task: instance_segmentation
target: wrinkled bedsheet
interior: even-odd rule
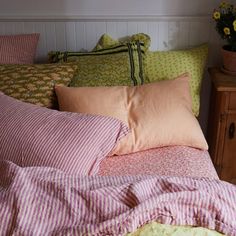
[[[143,174],[154,175],[178,176],[201,177],[205,177],[214,179],[218,179],[218,176],[212,162],[210,157],[208,151],[205,151],[185,146],[172,146],[170,147],[165,147],[152,149],[127,155],[115,156],[107,157],[101,162],[99,171],[99,175],[132,175]]]
[[[138,227],[156,220],[163,224],[200,226],[209,228],[231,236],[236,235],[236,186],[217,180],[212,180],[205,178],[174,177],[160,176],[100,176],[86,177],[66,174],[56,169],[41,167],[33,167],[23,168],[6,161],[0,161],[0,235],[85,235],[123,235],[135,231]]]

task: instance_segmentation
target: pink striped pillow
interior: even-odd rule
[[[108,154],[114,147],[117,141],[128,133],[128,128],[120,121],[111,117],[89,115],[74,113],[57,111],[22,102],[7,96],[0,92],[0,159],[11,161],[22,167],[31,166],[43,166],[54,167],[69,173],[74,173],[86,175],[92,175],[97,173],[99,169],[99,164]]]
[[[39,38],[39,34],[35,33],[36,34],[32,34],[14,35],[0,36],[0,64],[33,64],[36,52],[36,50]]]

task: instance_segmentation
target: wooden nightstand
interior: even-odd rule
[[[219,68],[210,68],[209,71],[212,83],[212,88],[210,106],[210,111],[208,125],[208,133],[207,137],[209,146],[209,152],[219,176],[223,180],[236,184],[236,76],[229,75],[222,73]]]

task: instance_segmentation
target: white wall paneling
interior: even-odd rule
[[[211,45],[211,40],[215,44],[219,44],[218,35],[212,34],[214,27],[210,16],[202,16],[200,17],[157,17],[152,19],[143,17],[139,18],[118,20],[117,19],[89,20],[45,20],[32,20],[18,21],[10,20],[12,21],[2,20],[0,23],[0,35],[12,34],[29,33],[37,32],[40,33],[40,39],[37,54],[37,61],[45,60],[47,53],[52,50],[70,51],[91,50],[96,44],[102,34],[107,33],[115,38],[119,38],[141,32],[149,34],[151,37],[151,50],[165,50],[182,49],[192,47],[208,41]]]

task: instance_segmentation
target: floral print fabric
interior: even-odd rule
[[[68,85],[72,78],[77,67],[75,64],[68,64],[67,63],[54,65],[54,64],[15,65],[0,65],[0,90],[7,95],[20,100],[26,102],[49,108],[55,108],[57,105],[54,89],[54,84],[63,85]]]

